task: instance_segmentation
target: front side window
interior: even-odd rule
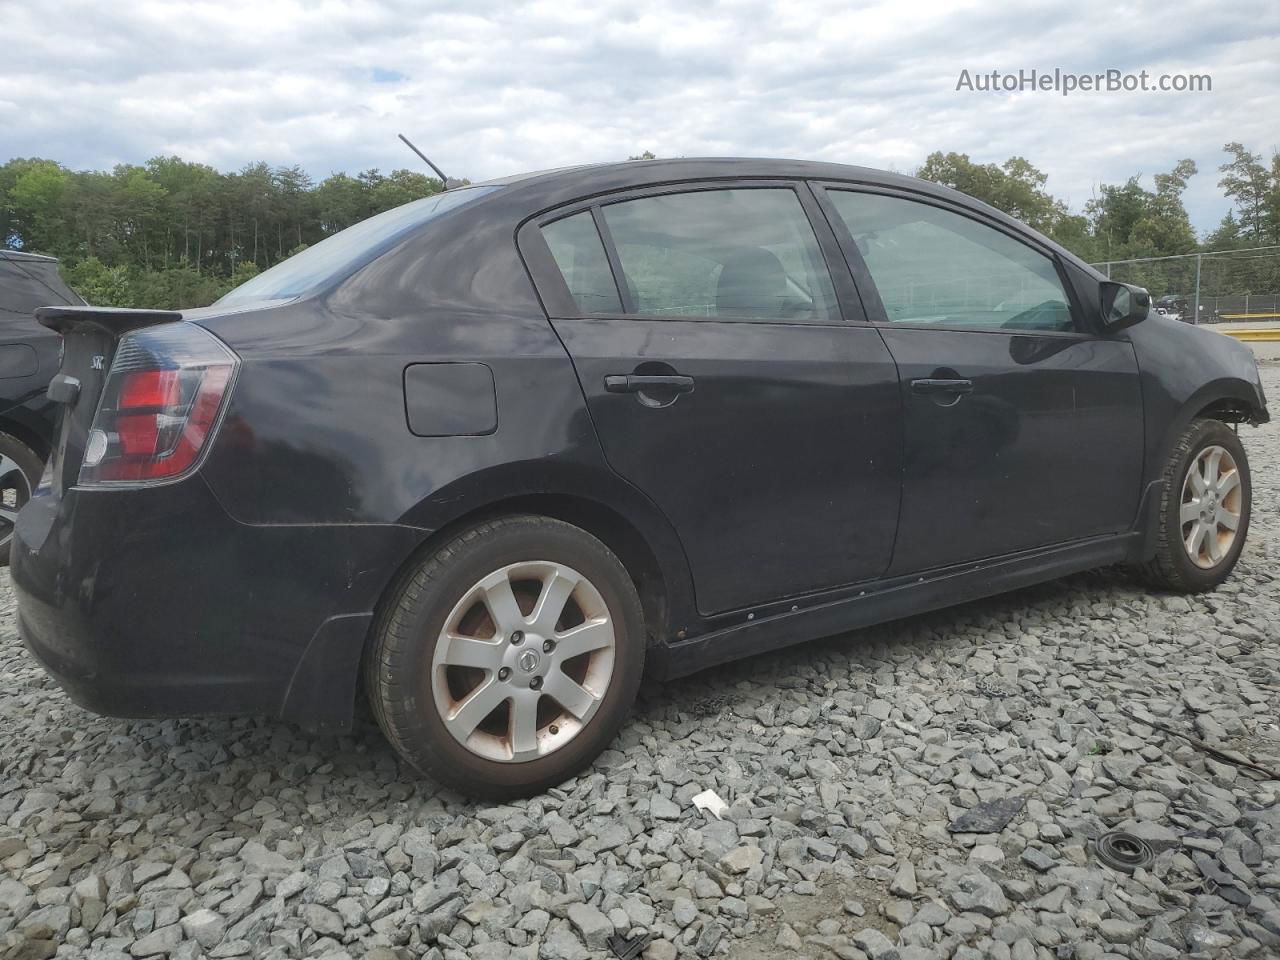
[[[1072,329],[1069,301],[1052,260],[1017,240],[973,219],[921,202],[883,195],[834,190],[828,192],[833,205],[852,235],[880,295],[890,322],[982,329],[1063,331]]]
[[[604,247],[589,210],[543,225],[541,232],[579,310],[584,314],[622,312],[622,307]]]
[[[796,194],[790,189],[751,188],[694,191],[617,202],[601,207],[636,311],[640,315],[779,320],[838,320],[839,316],[831,281],[811,227]]]

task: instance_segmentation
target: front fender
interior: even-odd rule
[[[1246,408],[1244,419],[1255,424],[1268,421],[1269,415],[1256,361],[1247,345],[1210,330],[1154,315],[1127,331],[1134,345],[1141,375],[1145,426],[1144,474],[1149,482],[1158,480],[1173,444],[1193,418],[1225,401]]]
[[[1176,443],[1193,419],[1207,414],[1255,424],[1268,422],[1269,414],[1255,357],[1247,346],[1220,333],[1155,316],[1126,332],[1131,336],[1138,359],[1143,393],[1145,430],[1144,473],[1145,480],[1142,506],[1134,527],[1144,533],[1131,560],[1138,562],[1149,559],[1154,549],[1165,467]]]

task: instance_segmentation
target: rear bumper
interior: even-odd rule
[[[394,525],[248,525],[232,520],[198,476],[170,486],[128,491],[69,491],[62,499],[36,495],[20,513],[13,542],[11,572],[18,601],[18,631],[29,650],[77,703],[98,713],[124,717],[219,715],[269,715],[297,721],[312,729],[339,731],[349,729],[361,650],[381,592],[424,532]]]

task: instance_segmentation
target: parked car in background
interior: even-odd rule
[[[0,249],[0,566],[7,565],[14,521],[18,509],[26,502],[39,479],[52,445],[58,407],[45,396],[46,386],[59,365],[61,337],[35,320],[34,311],[39,306],[84,304],[59,276],[56,259],[17,251]]]
[[[209,308],[181,312],[49,306],[38,315],[67,338],[64,364],[49,390],[66,408],[49,478],[18,516],[13,565],[21,637],[77,702],[113,715],[270,714],[330,732],[350,729],[359,682],[386,736],[407,763],[473,796],[512,797],[554,786],[587,766],[619,731],[646,667],[669,678],[750,654],[1102,566],[1127,562],[1165,590],[1208,591],[1228,577],[1246,539],[1252,495],[1248,459],[1232,425],[1268,420],[1258,369],[1246,345],[1148,313],[1147,292],[1109,280],[1029,227],[953,190],[904,176],[832,164],[746,159],[637,162],[560,170],[451,190],[367,219],[255,277]]]
[[[1179,321],[1190,323],[1198,322],[1194,316],[1194,307],[1189,298],[1169,295],[1157,299],[1154,303],[1155,310],[1160,314]]]

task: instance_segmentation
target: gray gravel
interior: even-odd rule
[[[506,806],[476,806],[407,775],[371,725],[344,739],[317,739],[270,721],[119,722],[73,707],[16,642],[7,577],[0,589],[0,957],[211,957],[604,958],[614,931],[653,933],[646,957],[923,959],[1280,956],[1280,779],[1242,766],[1240,758],[1280,771],[1280,427],[1245,430],[1255,481],[1254,531],[1234,578],[1216,594],[1193,598],[1150,594],[1112,573],[1096,573],[760,658],[663,687],[650,686],[620,739],[589,774],[539,798]],[[1091,840],[1115,827],[1143,836],[1157,853],[1153,866],[1129,876],[1099,864]],[[690,797],[710,787],[731,805],[723,822],[693,810]],[[1164,727],[1241,756],[1217,757]],[[1264,371],[1270,396],[1280,397],[1280,367]]]

